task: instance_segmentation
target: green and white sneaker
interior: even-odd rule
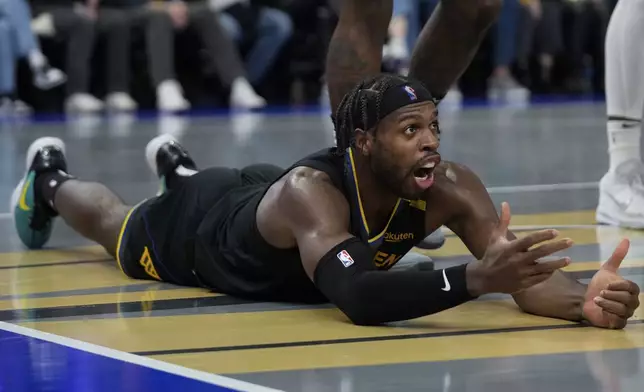
[[[67,172],[67,165],[65,157],[65,145],[61,139],[50,137],[43,137],[33,142],[28,149],[26,161],[26,173],[15,189],[11,198],[11,210],[13,214],[14,224],[19,237],[25,246],[30,249],[38,249],[43,247],[48,241],[51,235],[53,226],[53,218],[58,215],[52,208],[41,201],[37,194],[38,190],[34,187],[37,175],[43,172],[59,170],[63,172]]]
[[[184,147],[180,145],[176,139],[169,135],[165,134],[156,137],[147,144],[145,153],[147,163],[150,169],[160,180],[158,195],[165,193],[169,188],[167,181],[168,176],[172,173],[182,176],[188,177],[198,171],[196,164]],[[186,174],[176,171],[181,166],[180,170],[186,170]]]

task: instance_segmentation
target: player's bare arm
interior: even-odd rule
[[[483,287],[476,275],[467,276],[465,265],[438,271],[387,271],[377,270],[373,262],[373,252],[371,248],[348,232],[349,220],[349,208],[346,200],[324,174],[311,169],[301,168],[288,175],[276,200],[280,217],[287,223],[300,251],[302,263],[310,278],[325,296],[348,316],[355,324],[376,324],[411,319],[436,313],[459,305],[477,297],[467,287]]]
[[[638,297],[639,289],[635,283],[625,280],[617,275],[616,271],[628,248],[628,242],[623,242],[588,286],[573,279],[565,272],[556,269],[544,274],[542,268],[546,264],[558,263],[563,260],[534,263],[534,279],[539,281],[529,287],[514,291],[507,290],[521,309],[532,314],[575,321],[587,320],[598,327],[622,328],[639,305]],[[450,163],[441,166],[435,186],[431,191],[428,203],[439,203],[452,206],[446,213],[453,215],[447,221],[447,226],[455,232],[477,259],[482,260],[491,252],[491,244],[498,243],[505,245],[517,240],[515,235],[507,229],[510,222],[509,206],[503,203],[500,219],[487,191],[477,176],[465,166]],[[549,254],[572,247],[572,240],[564,238],[533,248],[522,245],[514,249],[518,258],[528,254]],[[550,239],[554,239],[557,235],[554,230],[543,230],[524,237],[524,239],[533,236]],[[488,273],[493,270],[483,268],[482,262],[476,262],[473,269]],[[428,225],[436,226],[436,218],[428,215]],[[513,278],[520,279],[520,275]]]

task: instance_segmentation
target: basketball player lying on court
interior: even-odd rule
[[[309,155],[285,170],[264,164],[241,169],[213,168],[199,171],[187,152],[167,135],[154,138],[145,149],[148,164],[162,182],[164,193],[130,208],[102,184],[80,181],[68,175],[62,140],[44,137],[35,141],[28,150],[26,175],[14,192],[13,203],[17,232],[28,248],[43,247],[51,234],[53,217],[59,215],[80,234],[101,244],[117,261],[124,274],[137,279],[154,279],[186,286],[205,287],[221,293],[265,301],[332,302],[355,324],[370,325],[421,317],[451,308],[488,293],[510,293],[523,311],[544,316],[587,322],[598,327],[623,328],[638,306],[639,286],[617,275],[617,270],[629,247],[624,240],[587,286],[572,280],[559,270],[571,262],[565,257],[543,259],[573,245],[569,239],[558,239],[555,230],[542,230],[518,239],[509,231],[510,209],[503,203],[499,219],[484,185],[471,170],[459,164],[442,161],[439,152],[439,129],[434,99],[420,82],[398,76],[382,75],[363,81],[345,96],[334,116],[337,146]],[[475,259],[467,264],[434,271],[403,270],[387,271],[421,239],[444,224],[454,231],[468,247]]]

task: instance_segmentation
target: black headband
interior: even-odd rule
[[[357,128],[364,126],[365,130],[373,129],[382,119],[396,110],[408,105],[430,101],[435,103],[435,100],[426,88],[421,83],[410,80],[406,82],[402,82],[388,88],[384,92],[368,89],[364,89],[358,90],[358,99],[355,100],[356,107],[352,108],[354,124]],[[379,108],[376,107],[376,101],[378,94],[382,94]],[[364,118],[362,109],[359,105],[366,104],[366,119]]]

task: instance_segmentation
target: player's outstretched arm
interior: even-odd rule
[[[468,282],[474,282],[476,278],[467,276],[466,266],[458,266],[439,271],[378,271],[372,261],[374,255],[370,247],[348,233],[350,214],[348,204],[343,196],[333,185],[324,173],[310,169],[302,168],[290,175],[281,191],[278,201],[280,215],[284,216],[297,242],[305,270],[311,279],[325,296],[341,310],[356,324],[371,325],[416,318],[457,306],[474,298],[476,294],[468,291]]]
[[[590,287],[578,282],[563,271],[551,270],[546,279],[542,279],[520,290],[507,292],[512,294],[517,305],[526,312],[542,316],[577,321],[585,320],[596,326],[610,328],[622,328],[639,304],[638,298],[639,288],[632,282],[626,281],[615,273],[629,246],[621,243],[610,260],[618,260],[597,272]],[[478,177],[468,169],[462,166],[450,164],[456,181],[450,181],[448,185],[439,188],[452,188],[442,192],[433,192],[439,200],[429,200],[428,204],[440,202],[447,197],[454,206],[453,217],[447,225],[459,236],[477,259],[485,259],[489,254],[491,249],[490,244],[495,241],[506,242],[524,241],[535,233],[531,234],[519,240],[509,229],[510,217],[509,206],[504,202],[499,218],[488,193]],[[550,263],[538,259],[571,246],[573,241],[563,239],[536,247],[528,246],[526,241],[513,250],[519,257],[529,254],[540,255],[532,261],[536,267]],[[622,286],[618,293],[612,293],[609,282],[617,282]],[[607,294],[600,298],[600,291]],[[499,231],[499,227],[505,228]]]

